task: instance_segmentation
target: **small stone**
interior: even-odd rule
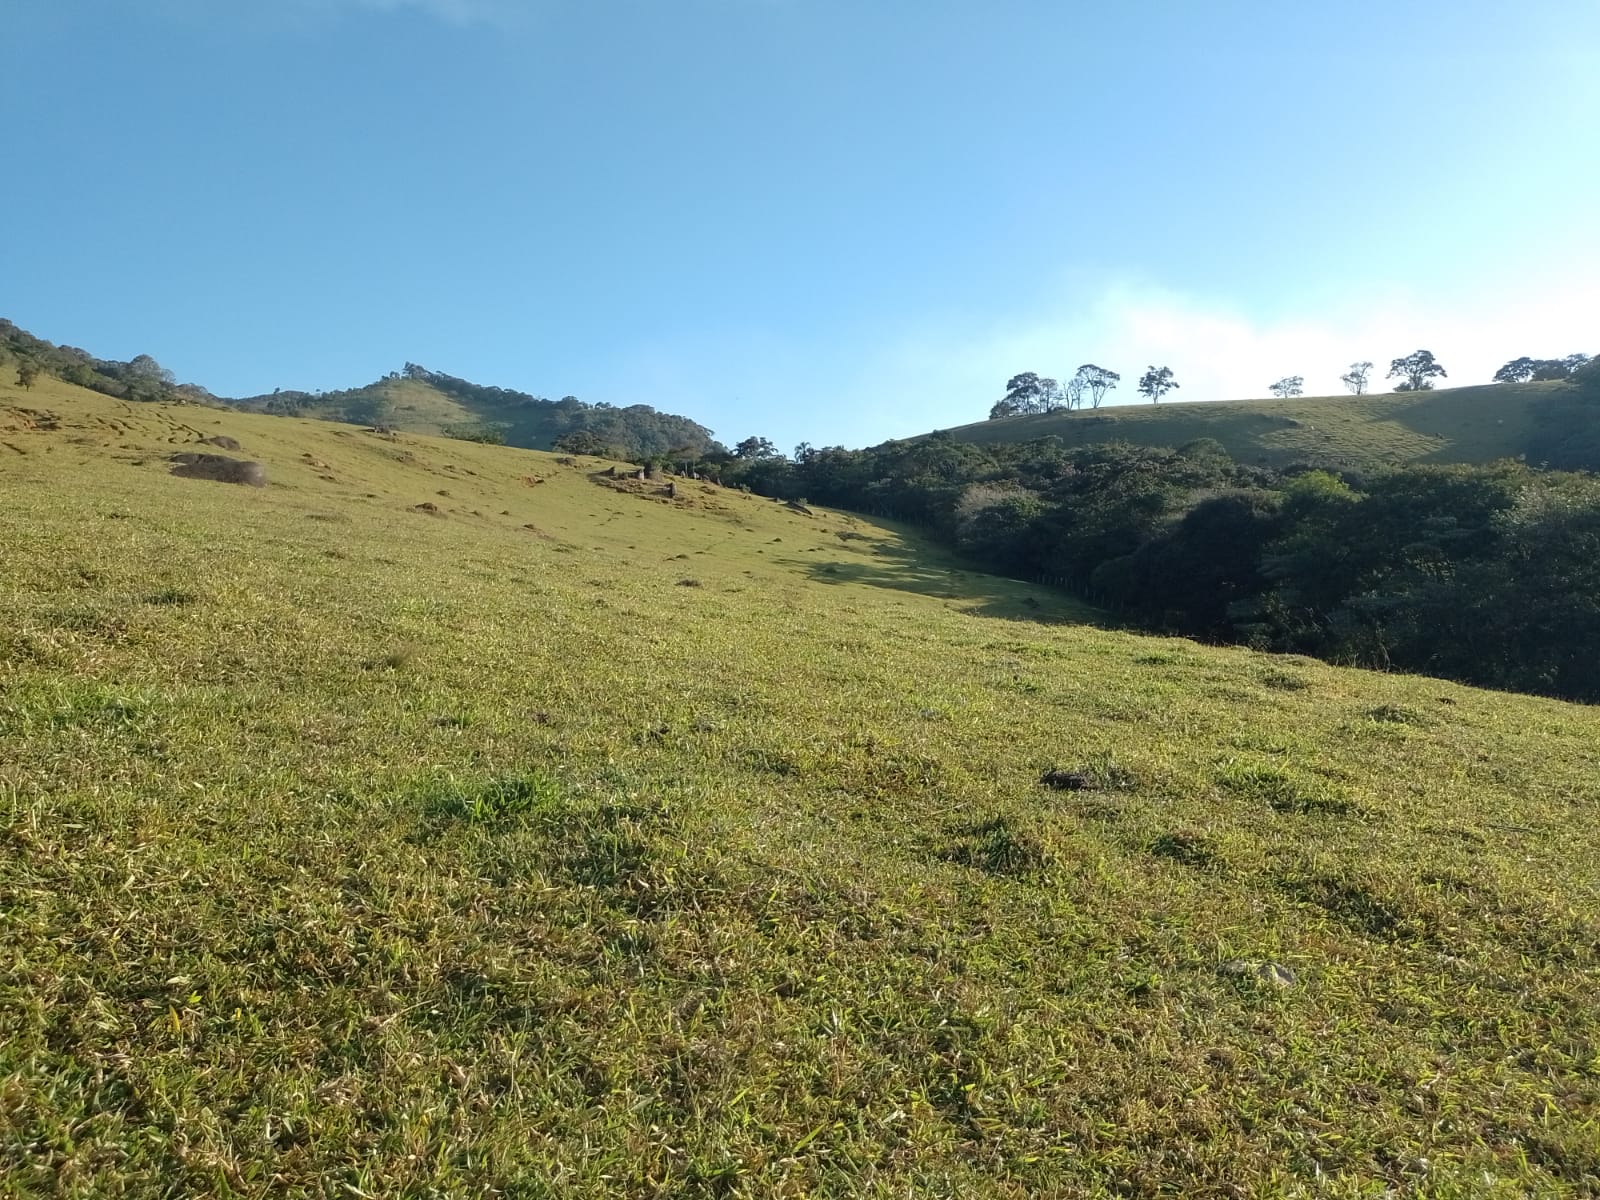
[[[1235,976],[1251,976],[1273,987],[1286,988],[1293,986],[1297,980],[1296,974],[1291,968],[1276,962],[1237,959],[1224,963],[1220,969],[1223,974]]]

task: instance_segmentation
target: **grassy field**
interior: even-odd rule
[[[606,480],[602,462],[207,409],[127,405],[46,380],[27,393],[0,385],[0,1165],[0,1195],[76,1197],[1095,1196],[1519,1197],[1600,1194],[1599,713],[1573,705],[1122,633],[1051,593],[963,571],[900,530],[709,487]],[[263,490],[171,476],[165,458],[222,433],[267,469]]]
[[[1117,439],[1149,446],[1176,447],[1201,437],[1217,440],[1239,461],[1277,466],[1306,461],[1355,465],[1388,462],[1483,463],[1524,454],[1537,428],[1542,407],[1570,389],[1563,383],[1492,385],[1384,395],[1128,405],[1084,411],[1022,416],[978,423],[951,430],[955,438],[981,444],[1021,441],[1055,435],[1072,447]]]

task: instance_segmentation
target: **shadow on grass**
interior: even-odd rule
[[[1111,627],[1109,616],[1053,588],[991,575],[962,566],[944,554],[895,541],[878,540],[856,553],[822,560],[790,558],[781,561],[816,582],[839,585],[853,584],[905,592],[949,601],[968,614],[1009,620]]]

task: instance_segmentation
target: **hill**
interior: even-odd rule
[[[964,571],[903,529],[687,481],[613,479],[606,462],[194,406],[126,403],[45,378],[27,393],[0,382],[0,996],[0,1171],[11,1194],[309,1196],[1582,1196],[1600,1191],[1596,772],[1600,711],[1118,631],[1048,591]],[[212,453],[262,464],[260,489],[173,475],[171,455]]]
[[[1126,405],[1090,410],[1016,416],[974,423],[948,431],[955,439],[979,444],[1026,441],[1055,435],[1070,448],[1120,440],[1138,445],[1178,447],[1202,438],[1213,439],[1239,462],[1275,466],[1305,463],[1330,466],[1365,466],[1383,463],[1482,463],[1527,455],[1534,464],[1559,453],[1560,431],[1550,429],[1571,415],[1565,402],[1575,389],[1565,382],[1489,385],[1381,395]]]
[[[639,461],[666,456],[696,459],[720,449],[706,428],[684,417],[658,412],[648,405],[617,406],[587,404],[572,396],[553,401],[508,389],[480,385],[409,363],[403,373],[395,373],[364,387],[331,392],[280,392],[228,402],[246,410],[366,425],[377,425],[406,432],[491,441],[532,449],[553,449],[557,443],[577,437],[585,449],[614,453]]]
[[[413,364],[361,388],[312,392],[292,390],[224,401],[199,385],[180,382],[148,354],[128,362],[102,359],[76,347],[52,344],[0,318],[0,377],[10,384],[20,369],[30,377],[52,377],[119,399],[143,401],[175,400],[236,407],[248,411],[387,427],[410,432],[503,443],[534,449],[552,449],[558,441],[576,439],[582,448],[619,454],[640,462],[668,456],[693,460],[722,450],[706,428],[685,417],[659,412],[647,405],[588,404],[570,396],[555,402],[511,389],[483,386]]]

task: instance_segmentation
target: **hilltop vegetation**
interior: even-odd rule
[[[51,377],[116,398],[146,401],[157,400],[203,402],[216,400],[209,391],[194,384],[179,384],[172,372],[146,353],[126,362],[99,358],[82,349],[66,345],[58,346],[24,331],[10,321],[0,317],[0,382],[31,389],[40,377]]]
[[[1175,448],[1203,438],[1215,441],[1240,463],[1275,467],[1308,464],[1338,469],[1409,463],[1482,464],[1520,456],[1532,463],[1600,469],[1600,455],[1580,463],[1561,459],[1563,436],[1571,432],[1570,385],[1559,382],[1501,384],[1373,395],[1126,405],[1089,411],[1062,410],[978,422],[948,431],[956,440],[986,446],[1059,438],[1066,449],[1117,441],[1154,448]],[[1578,427],[1593,447],[1599,423],[1591,414]]]
[[[672,455],[698,458],[720,450],[708,429],[684,417],[659,412],[643,403],[619,408],[605,404],[587,404],[571,396],[553,401],[510,389],[479,385],[407,362],[403,371],[361,388],[330,392],[280,392],[231,402],[241,407],[279,415],[304,416],[355,424],[379,425],[407,432],[442,435],[544,450],[562,447],[579,452],[605,454],[641,461]]]
[[[684,417],[659,412],[647,405],[587,404],[570,395],[556,402],[509,389],[483,386],[413,364],[361,388],[314,392],[287,390],[241,399],[223,400],[199,384],[182,384],[152,356],[140,355],[128,363],[98,358],[76,347],[54,345],[0,318],[0,378],[30,389],[40,377],[52,377],[120,399],[221,404],[277,415],[298,416],[547,450],[561,445],[580,452],[605,453],[641,461],[671,456],[697,458],[721,451],[710,430]]]
[[[1600,1189],[1600,1045],[1594,709],[1109,630],[1058,592],[970,573],[906,530],[818,508],[813,514],[698,481],[609,479],[606,462],[197,407],[118,402],[44,377],[26,392],[0,381],[0,598],[0,1176],[16,1195],[444,1196],[1588,1196]],[[214,450],[219,437],[265,470],[261,489],[173,476],[169,456]]]

